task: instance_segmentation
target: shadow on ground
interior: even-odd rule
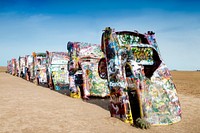
[[[100,97],[90,97],[90,99],[88,100],[83,100],[86,101],[88,103],[97,105],[98,106],[99,106],[104,109],[108,111],[109,111],[108,107],[110,99],[109,98],[109,97],[102,98]]]
[[[108,111],[109,99],[110,101],[109,97],[102,98],[100,97],[89,97],[89,99],[88,100],[82,99],[83,101],[91,104],[94,104]],[[54,90],[54,91],[67,96],[70,96],[70,92],[69,89],[61,89],[59,90]]]

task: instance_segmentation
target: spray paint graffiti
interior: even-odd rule
[[[32,55],[34,59],[33,60],[33,80],[37,85],[42,84],[46,84],[48,83],[47,79],[48,81],[47,72],[47,62],[46,53],[37,53],[33,52]]]
[[[25,78],[26,69],[25,66],[25,57],[21,57],[20,55],[19,60],[19,75],[18,73],[19,77]]]
[[[49,83],[48,83],[50,88],[53,89],[58,90],[63,89],[67,89],[69,84],[69,77],[68,66],[69,58],[67,53],[65,52],[48,52],[47,50],[46,54],[47,52],[48,67],[48,71]]]
[[[110,107],[111,116],[117,117],[131,124],[138,125],[138,122],[144,121],[146,124],[159,125],[165,125],[175,123],[181,120],[181,110],[180,105],[175,86],[173,82],[169,71],[162,59],[155,39],[155,33],[149,32],[146,34],[141,34],[137,32],[125,31],[118,32],[114,32],[111,28],[107,27],[104,32],[102,36],[102,44],[101,48],[104,53],[106,58],[103,60],[99,60],[106,63],[105,67],[99,66],[99,70],[100,76],[103,71],[103,78],[108,80],[111,98]]]
[[[96,44],[85,43],[77,42],[68,42],[67,46],[70,57],[69,69],[70,77],[70,84],[71,96],[74,97],[80,97],[81,92],[80,94],[79,90],[83,91],[82,92],[82,97],[88,99],[89,96],[95,96],[104,97],[108,95],[109,91],[107,85],[107,81],[100,78],[98,74],[98,63],[101,57],[103,57],[103,54],[100,49],[100,46]]]

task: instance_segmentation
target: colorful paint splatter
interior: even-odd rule
[[[104,53],[106,58],[103,61],[107,64],[103,67],[99,66],[99,71],[100,75],[103,73],[108,82],[110,90],[111,99],[110,104],[110,108],[111,116],[119,118],[123,120],[128,123],[136,125],[137,119],[140,118],[153,125],[165,125],[175,123],[181,120],[181,109],[175,86],[172,80],[171,74],[161,58],[161,57],[155,38],[155,33],[149,31],[147,34],[141,34],[137,32],[125,31],[115,32],[109,27],[105,29],[102,38],[102,44],[101,48]]]
[[[65,52],[49,52],[47,51],[48,68],[48,75],[50,79],[49,81],[50,83],[50,87],[54,88],[55,90],[66,89],[68,88],[69,82],[69,77],[68,66],[69,58],[67,53]]]
[[[78,91],[77,87],[79,87],[83,92],[83,96],[84,98],[88,98],[88,96],[95,96],[104,97],[108,95],[109,91],[107,85],[107,81],[100,78],[98,74],[98,63],[101,57],[103,57],[103,54],[100,49],[100,46],[96,44],[85,43],[75,42],[69,42],[67,46],[70,57],[69,69],[70,73],[70,89],[72,93],[80,94]],[[77,80],[83,81],[79,84]],[[75,97],[79,97],[81,96],[72,95]],[[73,84],[76,83],[77,81],[77,84]]]

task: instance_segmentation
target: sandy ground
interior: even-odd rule
[[[6,72],[7,71],[7,67],[1,66],[0,67],[0,72]]]
[[[152,126],[151,129],[145,130],[138,129],[127,124],[115,118],[111,118],[106,104],[108,101],[108,99],[92,99],[88,102],[85,102],[80,99],[74,99],[62,94],[55,91],[52,91],[45,87],[37,86],[34,84],[24,80],[18,77],[12,76],[6,73],[0,73],[0,133],[109,133],[113,132],[118,133],[196,133],[200,132],[200,94],[199,96],[200,88],[199,90],[200,73],[196,72],[192,77],[194,79],[186,83],[187,78],[181,77],[185,74],[178,72],[176,72],[171,74],[174,76],[174,80],[176,84],[182,108],[182,114],[183,118],[181,122],[172,125],[166,126]],[[196,92],[195,94],[193,90]]]

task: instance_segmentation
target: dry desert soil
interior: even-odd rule
[[[118,119],[110,117],[109,111],[107,109],[107,104],[110,99],[92,99],[86,102],[80,99],[74,99],[69,97],[64,94],[53,91],[45,87],[39,86],[20,78],[1,71],[0,74],[0,133],[200,133],[200,72],[189,72],[175,71],[171,72],[173,76],[174,81],[176,85],[181,104],[182,110],[182,121],[178,123],[172,125],[164,126],[153,126],[147,130],[138,129],[123,122]]]

